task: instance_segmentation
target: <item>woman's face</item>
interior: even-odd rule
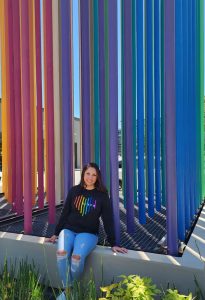
[[[96,181],[97,181],[97,173],[95,168],[90,167],[85,171],[84,176],[84,180],[86,189],[94,189]]]

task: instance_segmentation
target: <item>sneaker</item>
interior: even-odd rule
[[[55,299],[60,300],[66,300],[66,297],[65,292],[63,292]]]

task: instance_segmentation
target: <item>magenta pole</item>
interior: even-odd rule
[[[23,178],[24,196],[24,233],[31,233],[32,229],[32,195],[31,172],[31,126],[30,119],[31,121],[30,108],[30,81],[29,50],[29,30],[28,23],[29,25],[28,12],[28,0],[21,0],[21,50],[22,72],[22,106],[23,118],[22,122],[23,126],[23,146],[24,174]]]
[[[34,5],[35,3],[35,28],[36,50],[36,77],[37,99],[37,156],[38,154],[37,159],[38,181],[38,205],[41,210],[44,206],[44,192],[43,171],[43,128],[42,107],[42,80],[41,59],[41,45],[40,12],[40,0],[35,0]]]

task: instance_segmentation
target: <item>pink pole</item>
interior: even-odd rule
[[[35,35],[36,41],[36,75],[37,97],[37,151],[38,155],[37,159],[38,179],[38,205],[41,210],[44,206],[44,192],[43,171],[43,128],[42,107],[42,85],[41,64],[41,42],[40,21],[40,0],[35,0],[34,4],[35,6],[35,31],[36,37]]]
[[[29,28],[28,23],[29,25],[28,12],[28,0],[20,0],[21,14],[21,51],[22,73],[22,102],[23,124],[23,156],[24,164],[23,162],[24,168],[23,180],[24,194],[24,233],[31,233],[32,229],[32,194],[31,171],[31,125],[30,121],[31,117],[30,112],[30,75],[29,68],[30,70],[29,61]]]

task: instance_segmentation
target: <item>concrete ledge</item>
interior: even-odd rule
[[[91,267],[95,277],[96,283],[99,287],[103,279],[104,284],[108,284],[112,281],[114,277],[121,275],[137,274],[143,276],[150,276],[157,285],[166,288],[168,283],[173,284],[182,292],[195,291],[194,277],[196,277],[202,288],[204,288],[205,278],[205,208],[203,208],[197,223],[182,257],[174,257],[167,255],[162,255],[131,250],[125,255],[112,253],[111,249],[107,247],[97,246],[87,260],[85,268],[85,276],[89,274]],[[56,246],[49,243],[45,243],[45,237],[40,237],[30,236],[19,234],[0,232],[0,262],[2,265],[5,258],[18,259],[26,258],[30,261],[34,260],[35,264],[39,267],[41,274],[46,276],[52,286],[57,287],[61,286],[60,280],[58,275],[56,261]]]

